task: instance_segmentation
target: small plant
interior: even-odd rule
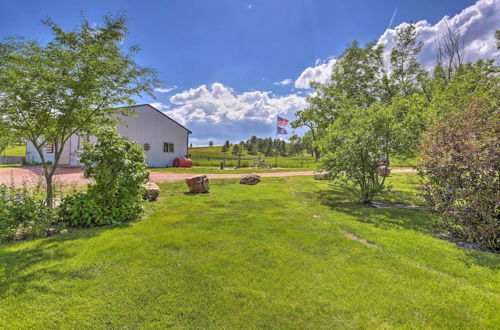
[[[46,236],[50,230],[56,223],[58,219],[55,211],[45,205],[43,195],[37,188],[30,191],[25,189],[16,189],[8,187],[4,185],[0,185],[0,205],[3,205],[0,209],[0,240],[8,240],[16,238],[39,237]]]
[[[85,178],[91,179],[95,182],[90,185],[85,193],[79,192],[66,197],[61,208],[61,215],[71,226],[87,226],[113,224],[133,220],[139,217],[142,212],[142,189],[141,185],[145,180],[148,169],[142,149],[134,142],[120,136],[114,128],[106,128],[98,136],[98,141],[94,144],[86,143],[81,156],[81,162],[85,164],[84,173]]]

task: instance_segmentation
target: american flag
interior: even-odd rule
[[[289,122],[289,120],[288,119],[277,116],[277,125],[280,126],[287,126]]]

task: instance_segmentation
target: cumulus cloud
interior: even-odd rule
[[[155,92],[162,93],[168,93],[178,88],[176,87],[178,86],[171,86],[173,87],[159,88],[154,89]]]
[[[431,69],[434,65],[436,61],[436,44],[446,30],[448,26],[456,30],[461,36],[463,40],[465,61],[475,61],[481,58],[493,58],[499,60],[499,53],[496,47],[494,34],[495,30],[499,28],[500,16],[500,1],[496,0],[480,0],[475,4],[462,10],[460,13],[452,17],[445,16],[440,21],[433,25],[425,20],[419,21],[415,23],[417,32],[419,33],[419,40],[424,42],[419,60],[426,69]],[[385,55],[387,59],[389,56],[395,36],[397,27],[404,27],[407,23],[404,22],[394,29],[388,29],[383,33],[378,42],[385,45]]]
[[[220,83],[214,83],[210,86],[204,85],[175,94],[170,98],[170,102],[176,107],[166,112],[166,114],[183,124],[194,122],[216,124],[223,122],[241,121],[246,120],[270,123],[273,121],[276,115],[281,115],[306,107],[306,102],[304,98],[294,94],[283,96],[278,96],[274,95],[270,92],[260,91],[251,91],[238,94],[232,89]]]
[[[162,103],[150,103],[151,105],[152,106],[159,110],[165,110],[169,109],[169,106]]]
[[[481,58],[492,58],[500,62],[500,53],[496,48],[495,35],[494,37],[495,30],[499,28],[500,16],[500,0],[480,0],[475,4],[466,8],[458,14],[452,17],[445,16],[440,21],[433,25],[425,20],[422,20],[415,23],[417,32],[419,33],[419,41],[425,42],[419,57],[420,63],[428,70],[432,69],[436,61],[436,44],[440,37],[444,32],[448,26],[457,30],[460,34],[463,40],[465,61],[475,61]],[[316,66],[306,68],[295,81],[295,88],[309,88],[311,81],[324,83],[329,81],[332,69],[336,59],[330,59],[324,62],[316,60]],[[404,26],[409,23],[404,22],[392,29],[388,28],[377,41],[385,46],[385,57],[388,59],[394,40],[397,28]],[[395,10],[389,25],[391,25],[396,11]]]
[[[295,84],[295,88],[310,88],[310,82],[316,82],[325,83],[329,81],[334,63],[335,63],[337,59],[331,58],[324,62],[320,60],[316,60],[316,65],[313,67],[309,67],[302,72],[300,76],[296,79]]]
[[[283,86],[288,85],[292,83],[292,79],[284,79],[284,80],[277,82],[274,83],[274,85],[281,85]]]

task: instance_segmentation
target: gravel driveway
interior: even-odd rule
[[[0,184],[5,184],[18,187],[24,185],[31,186],[35,185],[39,182],[44,182],[43,171],[41,167],[15,167],[11,168],[0,168]],[[80,168],[61,168],[57,170],[54,180],[55,184],[83,184],[88,181],[83,178],[83,174]],[[179,173],[157,172],[150,172],[150,180],[154,182],[164,182],[184,180],[187,178],[195,176],[200,174],[188,173]],[[304,176],[313,175],[314,171],[293,171],[289,172],[280,172],[256,173],[262,177],[277,177]],[[209,179],[228,178],[241,178],[244,174],[230,174],[207,174]],[[409,172],[415,171],[412,169],[393,169],[392,173]]]

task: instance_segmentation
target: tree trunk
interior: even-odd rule
[[[53,207],[53,200],[54,196],[53,189],[53,179],[52,181],[53,176],[51,175],[45,177],[46,181],[46,206],[52,209]]]
[[[314,151],[315,161],[317,162],[319,160],[320,156],[320,151],[316,149]]]

